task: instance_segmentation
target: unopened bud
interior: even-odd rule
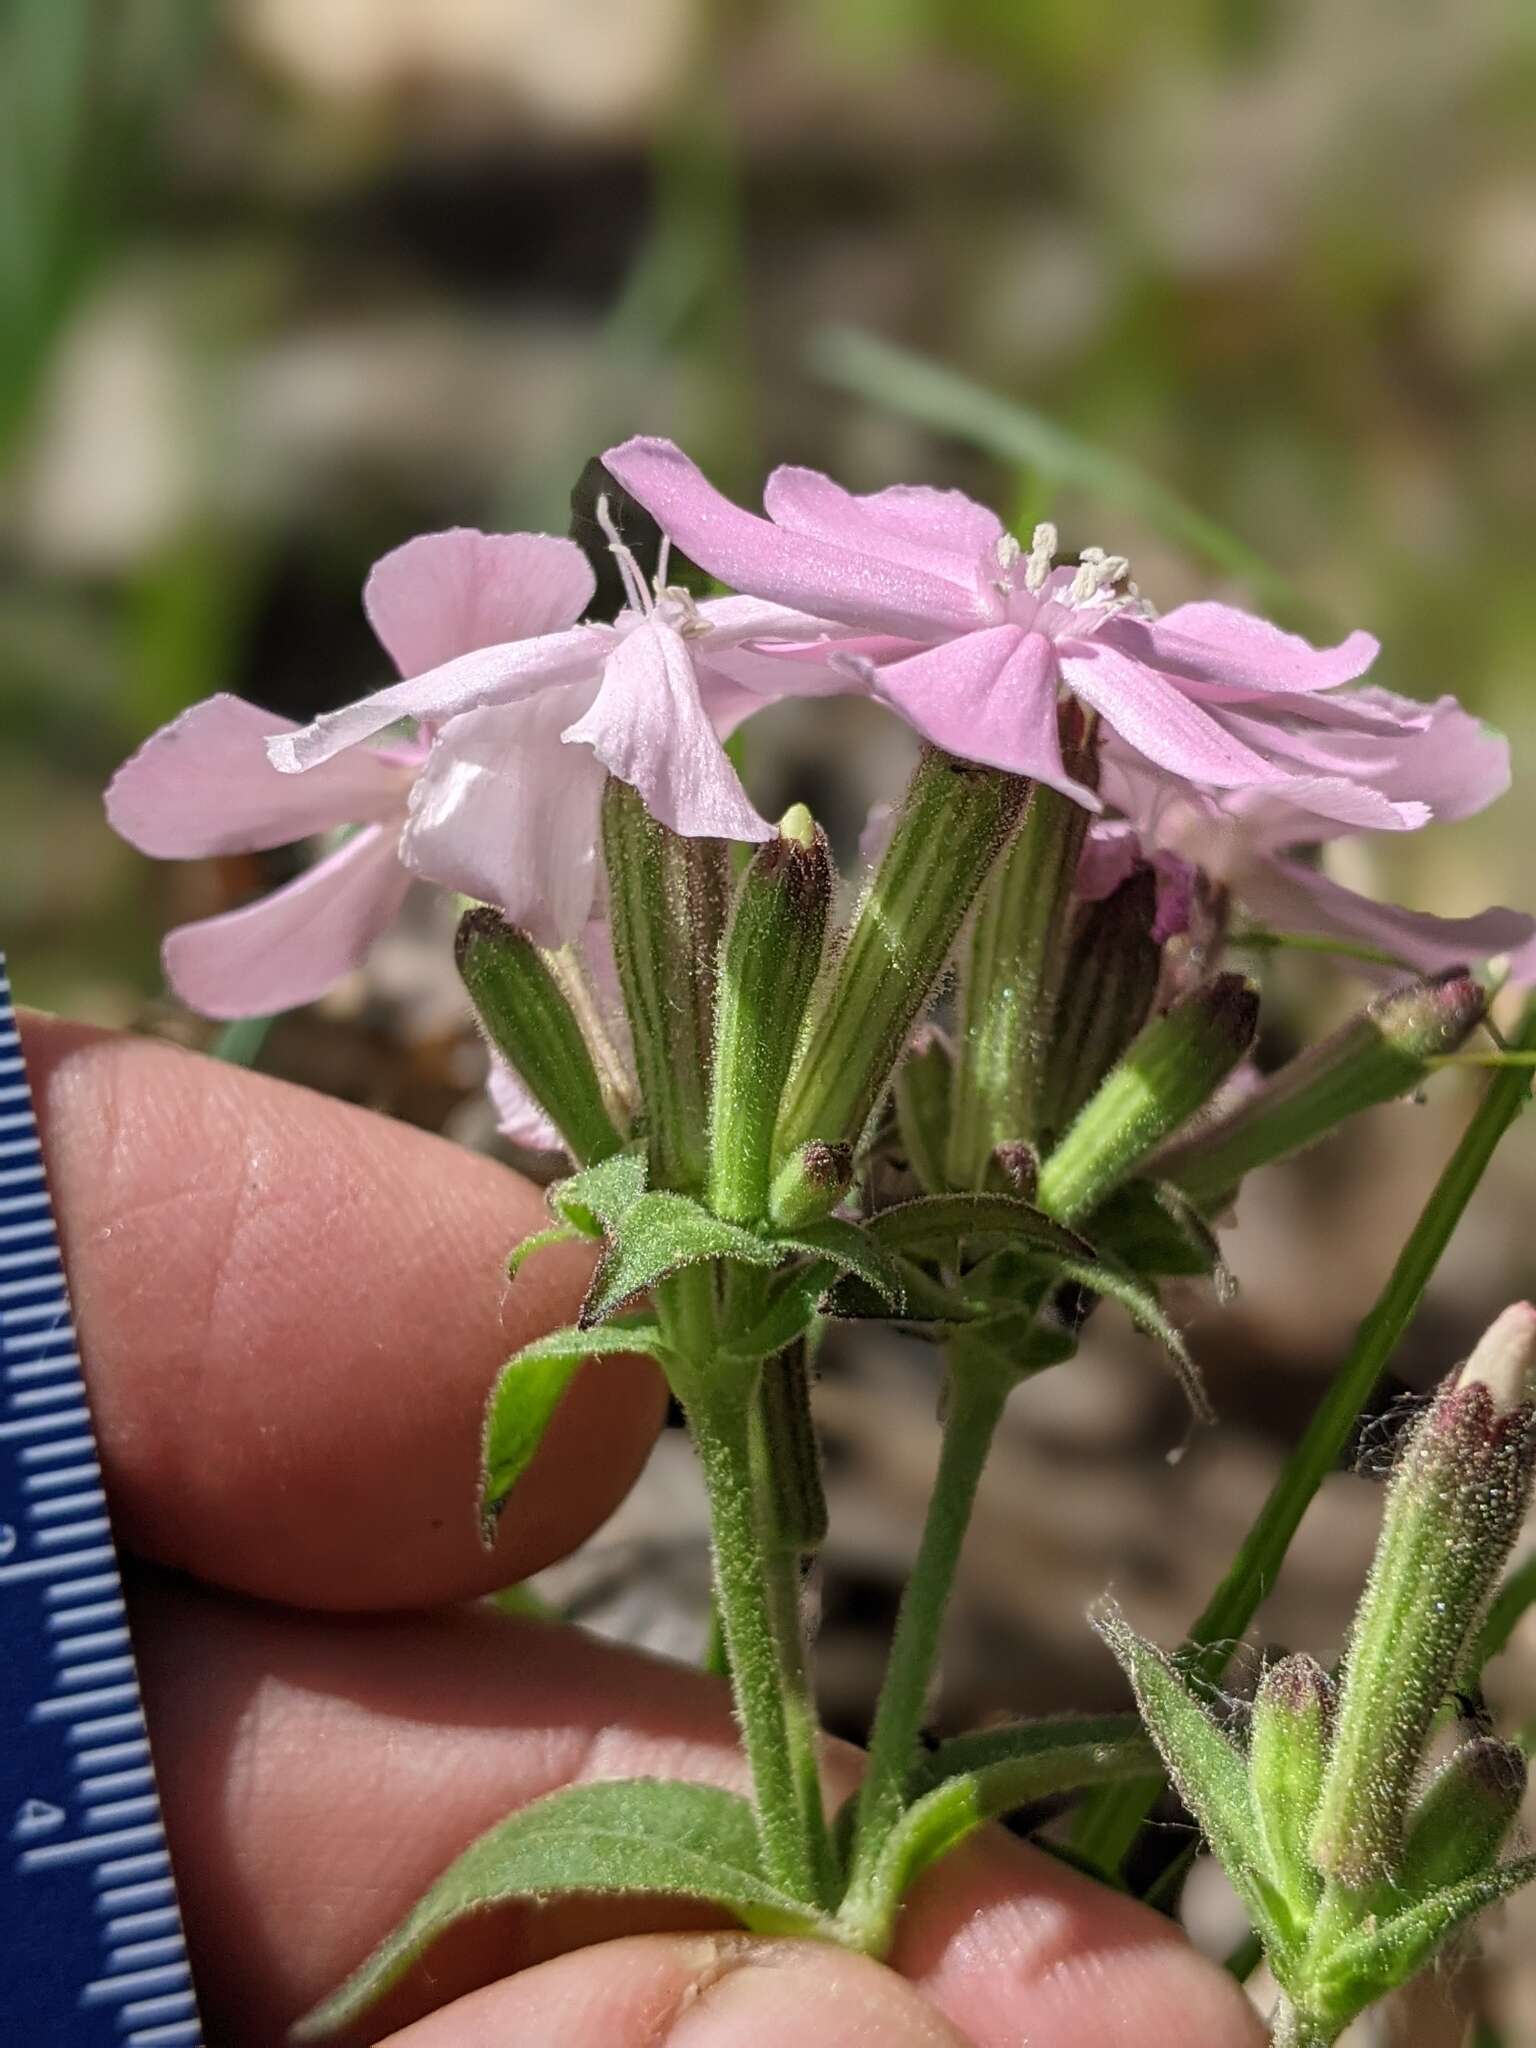
[[[1256,1825],[1272,1881],[1290,1906],[1299,1924],[1306,1923],[1322,1891],[1322,1880],[1312,1864],[1308,1844],[1325,1770],[1333,1706],[1332,1683],[1314,1659],[1299,1653],[1285,1658],[1267,1669],[1254,1700],[1250,1741],[1250,1781]]]
[[[743,874],[720,957],[710,1125],[709,1205],[725,1220],[750,1224],[763,1218],[768,1200],[774,1122],[821,962],[834,878],[828,842],[803,806],[796,806],[783,820],[779,836],[758,848]]]
[[[588,1043],[549,963],[529,938],[488,905],[467,910],[456,929],[455,954],[458,969],[488,1040],[517,1074],[556,1127],[578,1165],[593,1165],[618,1151],[623,1141],[611,1118]]]
[[[1428,1076],[1428,1060],[1455,1051],[1481,1020],[1486,1010],[1486,991],[1467,973],[1459,968],[1403,987],[1374,1000],[1357,1018],[1280,1069],[1227,1116],[1162,1152],[1156,1172],[1207,1210],[1229,1197],[1248,1172],[1310,1145],[1355,1112],[1406,1095]]]
[[[1085,1218],[1124,1177],[1207,1103],[1252,1046],[1258,1023],[1258,992],[1242,976],[1223,973],[1147,1025],[1093,1095],[1041,1170],[1037,1205],[1056,1220],[1069,1223]]]
[[[1425,1789],[1410,1817],[1398,1866],[1393,1877],[1394,1888],[1409,1905],[1433,1892],[1478,1875],[1494,1865],[1520,1809],[1528,1779],[1528,1766],[1520,1748],[1486,1735],[1473,1739],[1453,1754]]]
[[[1064,1131],[1143,1026],[1157,990],[1163,947],[1154,937],[1159,915],[1159,882],[1154,868],[1142,864],[1105,899],[1082,904],[1076,914],[1062,977],[1044,1092],[1044,1118],[1050,1132]]]
[[[1021,1139],[1000,1143],[994,1149],[993,1157],[1011,1192],[1032,1204],[1038,1189],[1039,1177],[1039,1157],[1036,1148]]]
[[[849,1144],[830,1144],[814,1141],[799,1148],[774,1176],[768,1209],[773,1223],[784,1230],[794,1230],[825,1216],[846,1193],[852,1182],[853,1149]]]
[[[1021,778],[965,764],[932,748],[920,759],[880,863],[862,899],[785,1092],[775,1139],[775,1158],[782,1161],[811,1139],[857,1144],[905,1050],[912,1030],[945,967],[974,895],[1006,841],[1030,787]]]
[[[947,1041],[939,1030],[929,1025],[916,1035],[911,1049],[895,1073],[893,1091],[900,1139],[912,1174],[927,1193],[939,1193],[946,1189],[944,1159],[950,1115],[953,1062]]]
[[[1411,1434],[1390,1484],[1380,1539],[1347,1654],[1338,1726],[1312,1843],[1315,1862],[1344,1885],[1361,1886],[1389,1878],[1399,1857],[1410,1794],[1436,1714],[1462,1663],[1465,1648],[1524,1521],[1536,1472],[1536,1402],[1531,1399],[1536,1313],[1524,1305],[1501,1316],[1463,1370],[1446,1381]]]

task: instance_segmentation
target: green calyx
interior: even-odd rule
[[[1258,995],[1241,975],[1221,974],[1145,1026],[1084,1107],[1041,1169],[1037,1197],[1039,1208],[1059,1221],[1071,1224],[1090,1214],[1134,1168],[1205,1105],[1251,1047],[1258,1027]]]
[[[910,1035],[946,964],[965,915],[1022,810],[1029,786],[1016,777],[971,766],[930,748],[913,776],[887,847],[818,995],[815,1014],[789,1080],[774,1139],[774,1158],[781,1163],[808,1143],[857,1145],[907,1047]]]
[[[1267,1080],[1226,1117],[1165,1150],[1155,1164],[1158,1174],[1208,1211],[1227,1198],[1248,1172],[1306,1147],[1360,1110],[1406,1095],[1428,1077],[1430,1060],[1456,1051],[1481,1020],[1487,1008],[1486,990],[1468,974],[1453,972],[1424,980],[1380,998],[1338,1032],[1307,1050]]]
[[[496,1052],[514,1069],[559,1132],[574,1159],[581,1164],[594,1164],[619,1150],[622,1140],[584,1032],[547,956],[496,911],[483,905],[467,911],[458,925],[455,949],[457,966],[485,1034]]]

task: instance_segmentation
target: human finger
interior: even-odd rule
[[[509,1288],[501,1273],[508,1248],[547,1220],[538,1190],[505,1168],[423,1133],[337,1101],[161,1044],[30,1016],[23,1031],[114,1517],[126,1542],[152,1558],[268,1599],[343,1610],[433,1604],[507,1585],[574,1548],[620,1501],[644,1460],[661,1418],[665,1393],[651,1365],[628,1357],[591,1362],[578,1377],[507,1511],[494,1552],[481,1547],[474,1512],[481,1412],[500,1363],[525,1341],[573,1317],[591,1262],[578,1246],[542,1253]]]

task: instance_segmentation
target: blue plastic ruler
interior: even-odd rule
[[[202,2038],[159,1806],[117,1563],[60,1251],[5,965],[0,954],[0,2039],[23,2048],[200,2048]]]

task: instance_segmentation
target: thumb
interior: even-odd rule
[[[870,1960],[819,1943],[712,1934],[633,1936],[563,1956],[481,1989],[387,2039],[379,2048],[525,2048],[783,2048],[786,2041],[838,2048],[967,2048],[966,2039],[899,1977]]]

